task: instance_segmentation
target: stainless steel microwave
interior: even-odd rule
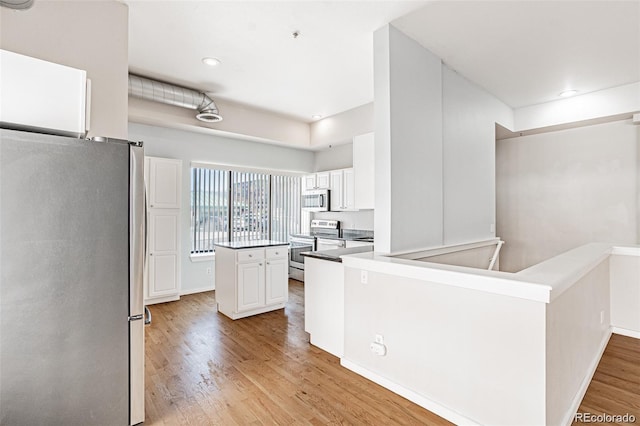
[[[306,191],[302,194],[301,205],[303,210],[308,211],[313,211],[317,212],[324,211],[329,211],[330,195],[330,190],[326,189],[315,189]]]

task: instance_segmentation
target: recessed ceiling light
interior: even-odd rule
[[[573,96],[577,94],[578,92],[579,91],[575,90],[571,89],[573,90],[566,90],[560,93],[559,96],[564,98]]]
[[[204,57],[206,58],[202,58],[202,62],[207,65],[210,66],[216,66],[220,64],[221,62],[218,58],[208,57]]]
[[[313,119],[318,119],[322,118],[322,115],[315,114],[310,117]]]

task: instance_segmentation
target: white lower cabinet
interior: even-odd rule
[[[265,279],[265,269],[262,262],[252,262],[237,265],[238,276],[237,291],[237,311],[240,312],[255,309],[265,305],[265,294],[263,290]]]
[[[270,259],[266,262],[265,299],[266,305],[286,302],[288,298],[288,258],[280,258],[278,259]]]
[[[288,300],[288,246],[281,246],[261,248],[234,249],[216,245],[215,277],[216,287],[215,296],[219,311],[232,319],[236,319],[283,308]]]

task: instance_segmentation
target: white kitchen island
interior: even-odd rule
[[[253,240],[251,241],[217,243],[215,251],[215,271],[216,289],[215,293],[218,311],[232,319],[237,319],[283,308],[288,300],[288,243],[270,240]]]

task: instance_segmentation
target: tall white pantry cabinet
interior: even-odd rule
[[[145,179],[147,194],[147,278],[145,282],[145,304],[161,303],[180,299],[180,223],[182,164],[181,160],[152,157],[145,157]]]

